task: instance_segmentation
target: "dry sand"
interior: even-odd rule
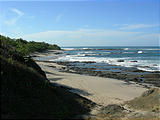
[[[133,82],[130,84],[129,85],[124,82],[125,81],[115,79],[98,77],[94,76],[89,76],[77,74],[62,72],[59,69],[64,66],[53,63],[41,62],[37,62],[40,66],[46,73],[48,79],[53,83],[58,83],[56,84],[67,86],[73,88],[71,91],[79,94],[82,96],[87,98],[100,105],[107,106],[105,105],[111,104],[124,103],[122,102],[127,101],[139,96],[145,91],[148,89],[144,87]]]

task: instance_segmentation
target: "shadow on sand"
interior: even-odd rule
[[[87,92],[87,91],[79,89],[80,88],[75,88],[68,86],[60,84],[54,83],[51,84],[58,86],[62,88],[64,88],[74,93],[85,96],[90,96],[94,94],[92,94]],[[54,79],[55,79],[55,78],[54,77]]]

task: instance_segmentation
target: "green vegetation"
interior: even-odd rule
[[[62,49],[58,46],[54,44],[54,45],[49,44],[44,42],[35,42],[33,41],[29,42],[20,38],[21,39],[11,39],[11,38],[0,35],[0,40],[4,40],[5,41],[10,45],[11,45],[16,48],[17,51],[22,55],[27,55],[29,54],[38,51],[36,52],[41,52],[45,50],[58,50]]]
[[[117,104],[110,104],[106,106],[103,106],[96,115],[90,118],[85,120],[160,120],[160,88],[150,88],[149,90],[145,91],[142,95],[131,100],[125,102],[119,105]]]
[[[22,49],[17,41],[19,40],[14,40],[1,36],[0,43],[1,41],[0,49],[1,55],[0,53],[1,69],[1,118],[22,119],[39,118],[43,119],[48,118],[72,118],[78,115],[85,114],[89,112],[91,107],[94,105],[92,102],[76,94],[69,92],[67,89],[55,86],[48,81],[45,74],[37,64],[30,57],[26,57],[22,56],[22,53],[29,48]],[[31,42],[26,42],[26,43],[22,40],[24,44],[31,44]],[[18,53],[21,52],[21,54]]]
[[[158,88],[154,88],[150,89],[142,94],[140,97],[136,97],[136,98],[130,101],[126,102],[126,105],[127,103],[130,107],[141,110],[145,110],[149,111],[156,112],[160,113],[160,89]]]

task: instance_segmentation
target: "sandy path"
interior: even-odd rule
[[[51,82],[56,83],[74,88],[72,91],[77,93],[87,98],[98,104],[105,106],[109,104],[116,103],[121,103],[125,101],[130,100],[141,95],[141,94],[148,89],[144,88],[141,86],[134,83],[129,85],[126,84],[126,82],[119,80],[115,79],[98,77],[92,76],[88,76],[76,74],[71,73],[59,72],[57,68],[63,67],[60,65],[58,65],[55,63],[37,62],[46,73],[47,77]],[[50,67],[48,66],[56,66],[56,68]]]

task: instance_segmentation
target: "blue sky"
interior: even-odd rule
[[[44,41],[50,43],[57,44],[61,46],[129,46],[155,46],[159,45],[160,37],[160,4],[160,0],[89,0],[81,0],[75,1],[77,0],[45,1],[18,1],[4,1],[0,0],[0,34],[8,36],[14,38],[22,38],[31,41],[31,40],[38,41]]]

